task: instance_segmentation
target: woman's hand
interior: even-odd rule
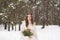
[[[25,28],[25,31],[29,31],[31,30],[27,28],[26,30]]]

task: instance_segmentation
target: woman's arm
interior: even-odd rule
[[[38,40],[37,32],[36,27],[36,22],[34,22],[34,35],[37,40]]]

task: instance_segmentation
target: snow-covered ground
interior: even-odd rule
[[[41,26],[36,26],[36,28],[38,40],[60,40],[60,27],[57,25],[53,25],[45,26],[45,28],[43,29],[40,28],[43,26],[39,25]],[[2,29],[4,31],[1,31],[0,32],[0,40],[21,40],[20,37],[21,39],[20,32],[21,31],[12,31],[8,32],[8,31]],[[2,27],[3,29],[3,27],[0,26],[1,28],[0,27],[0,31]]]

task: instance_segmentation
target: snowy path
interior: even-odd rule
[[[40,26],[36,26],[38,38],[40,40],[60,40],[60,27],[56,26],[52,26],[54,25],[50,26],[46,26],[45,29],[41,29],[41,27]],[[6,31],[0,31],[0,40],[21,40],[20,37],[21,39],[20,32],[18,31],[11,31],[9,32],[5,30]]]

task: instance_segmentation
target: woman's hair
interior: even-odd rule
[[[33,16],[31,14],[27,14],[26,19],[25,17],[26,26],[27,28],[29,24],[28,19],[28,15],[31,15],[31,22],[32,26],[34,23]]]

